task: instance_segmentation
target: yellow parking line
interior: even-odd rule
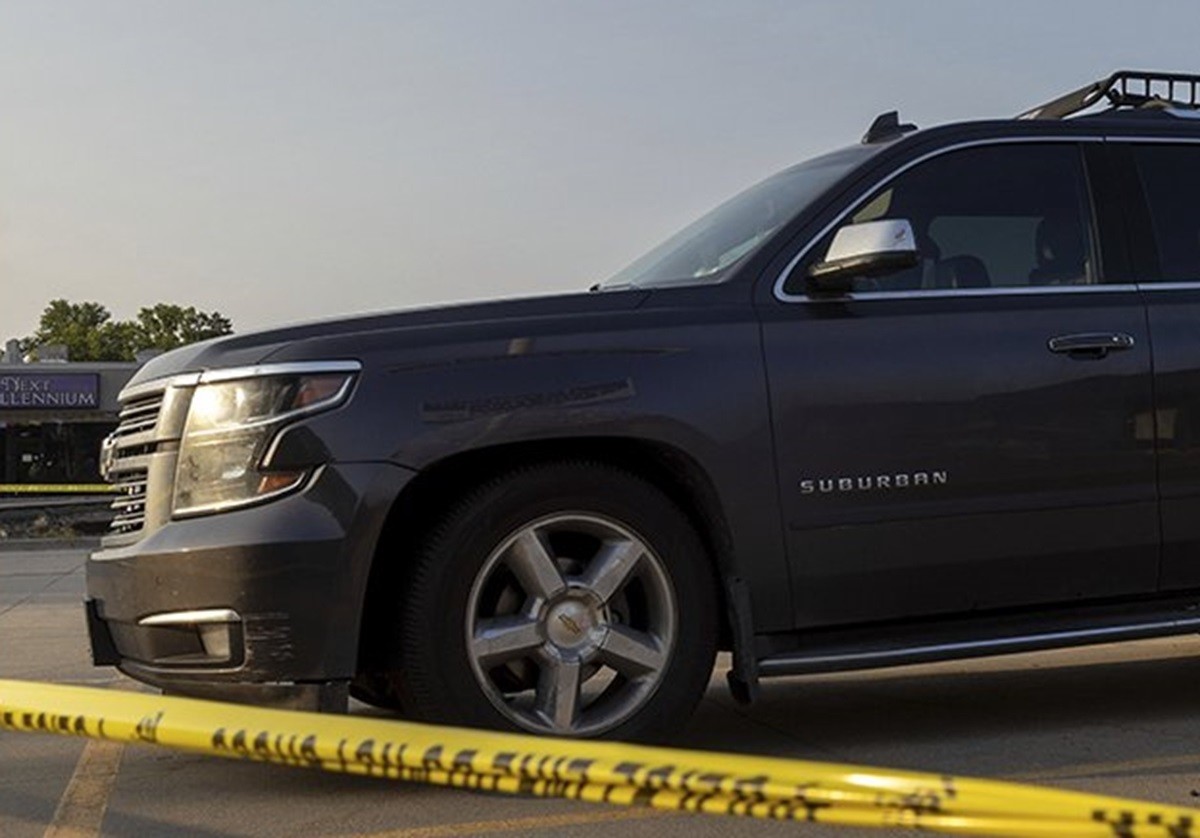
[[[124,744],[99,740],[90,740],[84,747],[71,778],[43,838],[93,838],[99,835],[108,800],[118,772],[124,749]]]
[[[634,809],[573,814],[552,815],[435,825],[372,833],[360,833],[345,838],[457,838],[467,836],[517,832],[524,833],[535,830],[608,823],[619,821],[647,819],[672,816],[676,813],[647,809]]]

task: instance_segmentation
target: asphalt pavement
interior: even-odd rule
[[[859,673],[791,678],[764,682],[763,699],[750,709],[736,705],[725,692],[721,667],[679,746],[1011,779],[1190,806],[1200,804],[1200,638],[1185,638]],[[329,774],[55,737],[0,732],[0,836],[278,836],[291,835],[414,838],[502,834],[647,838],[804,834],[825,837],[906,834],[601,807],[565,801],[516,798]],[[0,545],[0,677],[133,689],[140,688],[114,671],[90,667],[81,607],[84,550],[16,550]]]

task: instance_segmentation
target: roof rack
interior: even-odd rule
[[[1150,107],[1192,109],[1200,109],[1200,75],[1123,70],[1115,72],[1106,79],[1098,81],[1020,114],[1017,119],[1061,119],[1085,110],[1106,97],[1113,109],[1125,107],[1133,108]],[[1182,97],[1176,97],[1176,87],[1181,87]]]

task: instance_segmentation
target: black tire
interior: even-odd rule
[[[350,696],[362,702],[380,709],[399,711],[403,709],[397,682],[398,673],[386,671],[368,671],[359,673],[350,683],[349,692]]]
[[[658,579],[668,578],[674,597],[674,644],[658,671],[652,693],[630,704],[629,716],[613,726],[581,735],[620,740],[665,741],[685,724],[705,690],[714,664],[718,631],[716,578],[705,547],[681,509],[651,483],[616,467],[584,462],[561,462],[527,467],[485,484],[466,496],[435,525],[420,547],[390,635],[399,677],[375,678],[373,699],[390,705],[395,698],[408,717],[435,723],[513,730],[522,728],[495,705],[473,670],[467,642],[467,612],[473,584],[487,561],[507,537],[534,521],[558,514],[585,513],[616,522],[632,533],[657,556]]]

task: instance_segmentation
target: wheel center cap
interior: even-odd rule
[[[573,599],[566,599],[551,606],[545,616],[545,628],[548,639],[557,647],[571,649],[575,649],[590,643],[592,632],[599,623],[598,616],[590,606],[583,602]]]

